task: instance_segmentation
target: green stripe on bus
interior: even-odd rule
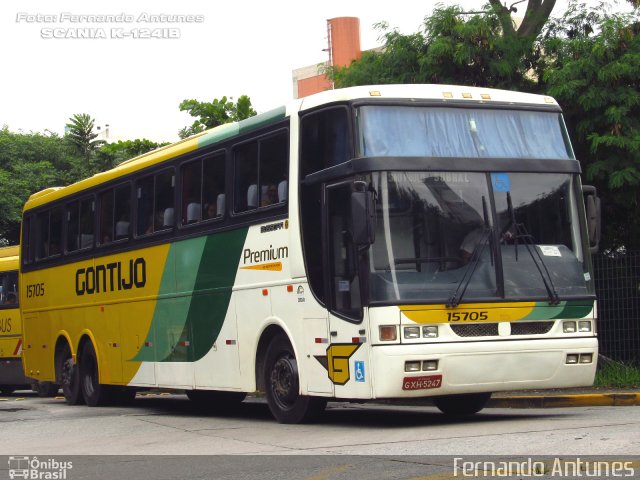
[[[249,118],[239,122],[239,127],[240,133],[244,133],[275,123],[284,119],[286,115],[286,108],[283,106]]]
[[[245,228],[177,242],[171,246],[167,259],[151,326],[145,341],[154,347],[141,350],[131,361],[156,361],[177,362],[196,361],[203,357],[211,348],[216,340],[226,317],[240,257],[248,229]]]
[[[239,260],[248,230],[245,228],[208,236],[198,271],[194,292],[187,317],[187,328],[191,329],[193,341],[192,346],[193,361],[197,361],[207,354],[217,339],[225,319],[232,294],[232,290],[238,270]],[[169,356],[165,361],[179,361],[173,356]]]
[[[520,320],[532,320],[567,319],[583,318],[589,314],[593,309],[593,301],[585,300],[579,300],[577,301],[563,301],[558,305],[551,305],[545,302],[538,302],[532,311],[525,317]]]

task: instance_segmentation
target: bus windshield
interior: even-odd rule
[[[417,172],[381,172],[372,174],[372,185],[377,193],[376,207],[377,223],[375,241],[369,251],[370,303],[386,303],[409,302],[447,303],[461,283],[465,281],[465,301],[487,301],[505,298],[512,300],[545,300],[553,290],[559,299],[589,295],[593,288],[588,266],[585,262],[579,225],[575,179],[571,174],[539,173]]]
[[[561,115],[557,112],[470,108],[453,108],[413,106],[363,106],[358,109],[358,136],[359,152],[361,156],[408,156],[431,157],[570,159],[574,158]]]

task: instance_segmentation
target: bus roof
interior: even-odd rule
[[[373,98],[431,100],[440,101],[444,104],[449,102],[492,103],[504,103],[516,105],[542,105],[559,107],[556,101],[552,97],[520,92],[479,87],[474,87],[451,85],[429,84],[390,84],[352,87],[342,89],[328,90],[302,99],[301,110],[305,110],[329,103],[359,99]]]
[[[286,117],[286,110],[284,106],[241,121],[229,124],[225,124],[187,138],[177,142],[154,150],[123,162],[112,169],[94,175],[65,187],[51,187],[35,193],[30,196],[24,207],[25,211],[84,190],[134,172],[221,141],[282,120]]]
[[[489,103],[543,105],[559,107],[553,98],[546,96],[496,89],[447,85],[418,84],[408,85],[381,85],[352,87],[341,89],[330,90],[293,101],[287,107],[283,106],[239,122],[222,125],[123,162],[112,169],[98,174],[65,187],[51,187],[31,195],[24,207],[25,211],[84,190],[134,172],[256,129],[282,120],[295,111],[303,111],[323,105],[338,102],[370,98],[432,100],[440,101],[444,104],[451,102]]]

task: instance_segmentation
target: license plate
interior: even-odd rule
[[[403,381],[403,390],[415,390],[428,389],[439,388],[442,383],[442,375],[430,375],[432,376],[405,377]]]

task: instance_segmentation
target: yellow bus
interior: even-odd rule
[[[436,85],[386,85],[327,91],[235,124],[224,125],[136,158],[73,185],[34,193],[24,207],[22,237],[23,308],[25,373],[40,380],[61,383],[68,404],[98,405],[133,396],[136,390],[152,387],[185,390],[192,400],[220,406],[241,401],[247,393],[263,390],[273,416],[282,423],[311,420],[333,398],[360,400],[429,397],[447,414],[470,414],[481,410],[494,391],[591,385],[597,360],[594,287],[590,250],[597,246],[597,197],[590,195],[586,213],[578,161],[574,157],[558,104],[550,97],[491,89]]]
[[[11,394],[18,389],[31,389],[31,381],[24,376],[21,357],[23,347],[22,338],[22,326],[18,298],[18,292],[19,246],[12,246],[0,248],[0,392],[5,395]]]

